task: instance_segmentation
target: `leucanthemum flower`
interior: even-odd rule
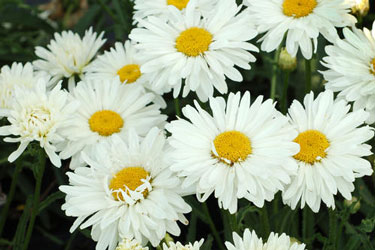
[[[84,163],[78,158],[81,151],[88,153],[95,147],[98,142],[105,141],[111,141],[116,134],[125,139],[126,134],[130,128],[134,128],[139,135],[144,136],[153,126],[161,126],[166,119],[166,115],[161,115],[159,106],[152,103],[154,99],[154,95],[150,93],[144,93],[144,88],[140,85],[123,85],[117,80],[113,80],[91,81],[87,80],[79,83],[71,92],[73,99],[79,101],[81,105],[75,114],[68,119],[69,126],[62,131],[67,138],[66,142],[59,147],[63,150],[59,155],[64,159],[72,157],[70,168],[74,169]]]
[[[375,21],[371,32],[364,27],[363,31],[355,28],[351,30],[347,28],[343,29],[344,39],[338,41],[333,45],[326,46],[325,50],[328,56],[324,57],[322,64],[329,69],[321,72],[327,82],[325,85],[326,88],[335,92],[339,92],[338,96],[344,98],[349,102],[354,102],[354,109],[365,109],[370,115],[367,121],[370,124],[375,122]]]
[[[168,245],[164,243],[163,244],[163,250],[199,250],[202,245],[204,241],[204,239],[199,240],[201,241],[196,241],[192,244],[193,243],[189,243],[185,245],[181,244],[183,243],[178,242],[176,243],[172,242],[168,242]]]
[[[368,117],[368,113],[363,110],[358,110],[350,113],[350,106],[343,100],[335,100],[332,92],[327,90],[319,95],[315,100],[312,92],[304,97],[304,106],[296,100],[293,102],[289,110],[290,122],[298,132],[298,135],[294,141],[300,145],[300,152],[293,157],[298,166],[298,174],[292,178],[292,182],[286,187],[282,195],[284,202],[295,209],[300,200],[302,209],[306,203],[314,212],[318,212],[322,200],[329,207],[335,208],[335,202],[334,197],[338,192],[342,194],[345,199],[349,200],[352,198],[351,193],[354,189],[354,179],[366,175],[370,175],[373,173],[370,162],[360,157],[371,155],[371,146],[364,143],[372,138],[374,134],[373,130],[368,126],[362,126],[365,121]]]
[[[133,46],[130,41],[126,41],[124,44],[119,42],[115,43],[115,46],[108,51],[104,52],[104,54],[97,57],[90,65],[85,68],[85,79],[94,80],[109,80],[118,79],[125,84],[134,84],[141,85],[149,91],[153,92],[149,80],[149,75],[141,73],[141,66],[144,62],[141,58],[138,51]],[[170,91],[170,88],[161,91],[155,95],[158,104],[164,108],[167,106],[160,94]]]
[[[13,63],[10,67],[6,65],[1,68],[0,73],[0,116],[7,116],[14,100],[14,94],[15,88],[31,88],[35,86],[39,78],[44,76],[41,74],[35,72],[31,63],[27,63],[24,65],[20,63]]]
[[[69,231],[73,232],[80,224],[81,229],[92,226],[91,234],[93,239],[97,242],[96,250],[114,249],[121,238],[134,238],[145,245],[149,240],[153,246],[157,246],[167,232],[177,236],[181,233],[177,222],[189,223],[183,214],[191,211],[190,207],[176,191],[180,184],[180,180],[170,171],[165,160],[166,141],[164,133],[156,128],[152,128],[142,141],[133,129],[128,133],[129,137],[124,141],[118,136],[114,136],[111,142],[104,142],[97,146],[91,157],[82,152],[82,158],[91,167],[79,167],[73,172],[68,173],[70,185],[60,186],[60,190],[67,194],[65,203],[62,207],[68,216],[78,217]]]
[[[4,141],[12,143],[20,143],[18,149],[9,156],[8,161],[13,162],[18,158],[32,141],[37,141],[44,150],[53,164],[57,167],[61,167],[61,161],[59,157],[56,153],[56,143],[60,143],[65,139],[61,132],[66,124],[65,122],[68,117],[72,116],[78,106],[76,102],[72,102],[68,101],[68,93],[61,89],[61,83],[54,87],[49,93],[46,88],[47,80],[44,78],[40,78],[33,88],[15,88],[14,95],[14,101],[8,117],[7,118],[10,124],[0,128],[0,135],[7,136],[12,135],[17,137],[6,137]]]
[[[142,247],[142,246],[138,241],[134,239],[130,240],[129,238],[124,238],[118,245],[115,250],[147,250],[150,248],[146,247]]]
[[[134,0],[134,13],[133,18],[136,23],[140,19],[150,16],[156,16],[166,20],[168,20],[168,15],[170,15],[170,8],[176,8],[180,11],[185,12],[187,5],[192,1],[186,0]],[[197,3],[195,7],[197,10],[203,13],[209,13],[213,8],[215,3],[219,1],[215,0],[216,1],[208,0],[197,0]]]
[[[310,59],[317,48],[319,34],[323,35],[329,41],[334,42],[338,37],[336,27],[343,27],[353,25],[356,21],[355,17],[349,14],[350,10],[350,4],[342,0],[251,0],[247,0],[252,17],[257,26],[259,33],[266,33],[260,40],[262,42],[261,47],[262,51],[270,52],[278,48],[286,35],[286,49],[292,56],[296,56],[299,49],[301,49],[302,54],[306,59]]]
[[[289,236],[284,233],[279,236],[279,235],[272,232],[271,233],[267,241],[264,244],[262,238],[258,238],[255,231],[251,231],[251,233],[249,229],[246,229],[242,238],[235,232],[233,232],[233,240],[234,244],[227,241],[225,244],[228,250],[276,250],[274,249],[281,250],[305,250],[305,244],[300,244],[296,242],[292,242]]]
[[[243,78],[235,66],[245,69],[251,69],[249,62],[255,62],[255,57],[248,51],[259,51],[256,47],[247,41],[255,37],[257,33],[252,27],[247,11],[240,12],[242,7],[236,5],[235,1],[220,0],[213,10],[212,15],[202,16],[200,12],[195,9],[195,0],[190,1],[184,13],[179,12],[176,8],[171,8],[171,19],[167,22],[157,17],[150,17],[145,20],[140,20],[141,28],[133,29],[130,35],[131,39],[139,43],[135,45],[142,52],[146,63],[141,66],[141,71],[153,75],[151,81],[156,91],[168,84],[174,88],[174,97],[178,96],[182,86],[182,82],[184,78],[183,98],[191,91],[195,91],[201,101],[207,101],[208,97],[212,96],[215,88],[221,93],[226,93],[228,89],[225,79],[227,77],[234,81],[241,82]]]
[[[169,157],[172,162],[171,169],[176,172],[178,176],[185,177],[181,188],[186,188],[195,185],[198,199],[203,203],[213,192],[220,206],[234,214],[237,210],[237,199],[245,198],[259,207],[263,206],[265,200],[271,201],[278,190],[283,190],[285,184],[290,183],[290,176],[296,173],[297,165],[292,158],[299,150],[298,144],[291,141],[298,135],[288,124],[288,119],[276,110],[271,99],[263,101],[263,96],[258,97],[250,106],[250,93],[246,92],[241,99],[240,93],[234,94],[230,92],[227,103],[222,97],[210,98],[210,105],[213,116],[203,110],[196,101],[195,108],[187,106],[182,109],[183,114],[188,120],[183,119],[175,120],[165,126],[171,134],[169,141],[173,149]]]
[[[101,46],[105,43],[106,39],[103,39],[104,32],[98,35],[91,28],[86,31],[84,37],[82,38],[76,33],[69,31],[63,31],[61,34],[57,33],[54,34],[54,39],[50,41],[50,44],[45,48],[39,46],[35,48],[35,53],[40,59],[33,62],[34,65],[37,70],[48,72],[52,77],[52,82],[55,83],[63,78],[68,79],[69,85],[69,89],[73,88],[75,84],[75,77],[78,76],[82,78],[85,68],[92,60]]]

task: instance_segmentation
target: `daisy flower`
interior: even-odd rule
[[[91,167],[79,167],[73,172],[68,173],[70,185],[60,186],[60,190],[67,194],[65,203],[62,207],[67,216],[77,217],[70,231],[72,232],[80,225],[81,229],[92,226],[91,236],[97,243],[96,250],[114,249],[122,237],[133,238],[145,245],[149,240],[155,248],[167,233],[178,236],[180,232],[177,222],[189,223],[183,214],[191,211],[190,207],[175,190],[180,186],[180,180],[169,169],[165,161],[166,140],[164,133],[156,128],[152,128],[142,141],[133,129],[128,133],[129,137],[125,143],[119,136],[114,136],[112,142],[104,142],[98,145],[91,157],[82,152],[82,158]]]
[[[241,82],[243,78],[235,66],[245,69],[251,69],[249,62],[255,62],[255,57],[249,51],[259,51],[256,47],[247,41],[255,37],[257,33],[252,27],[247,10],[240,12],[242,6],[237,6],[235,1],[220,0],[213,10],[212,15],[203,16],[195,8],[196,1],[192,0],[187,6],[186,10],[183,14],[175,8],[171,9],[171,19],[167,22],[157,17],[152,17],[139,21],[144,28],[133,29],[130,35],[131,39],[139,43],[135,45],[142,52],[146,63],[141,66],[141,72],[152,74],[151,82],[156,90],[168,85],[172,86],[174,90],[174,97],[178,96],[182,86],[182,80],[184,80],[183,98],[191,91],[195,91],[201,101],[207,101],[208,97],[212,96],[215,88],[221,93],[226,93],[228,89],[225,79],[227,77],[234,81]]]
[[[342,194],[345,199],[349,200],[352,198],[351,193],[354,189],[354,179],[366,175],[371,175],[373,171],[370,162],[360,157],[371,155],[371,146],[364,143],[372,138],[374,134],[373,130],[368,126],[361,126],[368,117],[368,113],[361,109],[350,113],[351,106],[347,104],[344,100],[335,100],[332,92],[328,90],[319,94],[315,100],[312,92],[304,97],[304,106],[299,102],[295,100],[292,104],[289,110],[290,122],[298,132],[298,136],[293,140],[300,145],[300,152],[293,157],[298,166],[298,174],[292,177],[292,181],[285,189],[283,193],[283,201],[294,209],[296,208],[298,202],[301,201],[301,209],[307,204],[314,212],[318,212],[322,200],[329,207],[335,208],[335,202],[334,197],[338,192]]]
[[[73,115],[77,107],[77,102],[68,102],[68,93],[61,89],[61,83],[54,87],[51,92],[47,92],[46,88],[47,80],[41,77],[33,88],[15,88],[14,95],[14,102],[7,118],[10,124],[0,128],[0,135],[7,136],[12,135],[17,137],[6,137],[4,141],[12,143],[20,143],[18,149],[9,156],[8,161],[13,162],[18,158],[32,141],[37,141],[44,150],[53,164],[57,167],[61,167],[61,161],[59,157],[56,153],[56,148],[55,144],[64,141],[64,137],[61,132],[65,125],[66,119]]]
[[[338,37],[336,27],[344,27],[349,25],[353,25],[356,21],[355,17],[349,14],[350,10],[350,4],[342,0],[247,0],[252,17],[258,28],[258,32],[266,34],[259,40],[262,42],[261,47],[262,51],[270,52],[278,48],[286,35],[286,50],[294,57],[300,48],[304,58],[311,59],[312,54],[316,52],[319,34],[323,35],[326,39],[332,42]]]
[[[138,51],[133,46],[130,41],[126,41],[124,44],[119,42],[115,43],[115,47],[110,49],[110,51],[106,51],[103,55],[99,55],[90,65],[85,68],[85,79],[94,80],[106,80],[119,79],[122,83],[133,84],[138,84],[144,86],[149,91],[153,92],[147,74],[146,75],[141,72],[141,66],[144,62],[141,58]],[[158,104],[165,108],[166,107],[166,103],[160,95],[171,90],[170,89],[164,90],[155,95]]]
[[[201,241],[195,241],[193,244],[191,243],[185,245],[181,245],[183,244],[179,242],[176,243],[172,242],[168,242],[168,245],[164,243],[163,244],[163,250],[199,250],[202,245],[204,241],[204,239],[199,240]]]
[[[11,108],[14,101],[14,94],[15,88],[31,88],[36,85],[36,83],[41,76],[42,75],[35,72],[31,63],[27,63],[24,65],[20,63],[13,63],[10,67],[6,65],[1,68],[0,73],[0,116],[6,116]]]
[[[272,232],[268,239],[264,244],[262,238],[258,238],[255,231],[251,231],[251,233],[249,229],[246,229],[242,238],[235,232],[233,232],[233,237],[234,245],[227,241],[225,244],[228,250],[276,250],[274,249],[283,250],[305,250],[305,244],[300,244],[296,242],[292,242],[289,236],[284,233],[279,236],[279,235]]]
[[[147,250],[150,248],[146,247],[142,247],[142,246],[137,240],[133,239],[131,240],[127,238],[124,238],[118,245],[115,250]]]
[[[291,181],[290,175],[296,174],[297,165],[292,158],[299,150],[298,144],[291,141],[298,135],[288,123],[288,119],[275,109],[274,104],[271,99],[263,101],[263,96],[258,97],[250,106],[250,93],[246,92],[241,99],[240,93],[234,94],[230,92],[227,105],[222,97],[210,98],[210,105],[213,116],[201,108],[195,100],[195,108],[188,106],[182,109],[184,116],[191,121],[180,119],[166,125],[166,129],[171,133],[170,144],[173,149],[169,157],[172,161],[171,168],[181,177],[185,177],[182,185],[183,189],[195,184],[198,199],[203,203],[213,192],[218,200],[219,206],[229,210],[233,215],[237,210],[237,199],[245,198],[259,207],[263,206],[265,200],[271,201],[278,190],[283,190],[284,185]]]
[[[355,28],[351,30],[347,28],[343,29],[344,39],[338,41],[333,45],[326,46],[325,50],[328,56],[324,57],[322,63],[328,70],[321,72],[327,82],[325,88],[335,92],[339,92],[338,96],[343,98],[349,102],[354,102],[354,109],[365,109],[370,115],[367,121],[370,124],[375,122],[375,23],[374,21],[372,32],[365,28],[363,31]]]
[[[73,99],[79,101],[81,105],[75,114],[67,121],[69,124],[62,132],[67,137],[67,141],[61,146],[62,150],[60,156],[64,159],[72,157],[70,167],[74,169],[84,162],[79,161],[79,154],[82,150],[91,151],[99,141],[111,141],[115,135],[125,138],[126,134],[130,128],[134,128],[139,135],[144,136],[153,126],[161,126],[166,119],[166,116],[160,114],[159,106],[151,103],[154,99],[154,95],[150,93],[144,93],[144,88],[140,85],[123,85],[117,80],[108,80],[106,81],[85,81],[81,82],[73,89],[72,93]]]
[[[79,76],[81,79],[84,72],[85,67],[89,64],[94,57],[101,46],[105,43],[106,39],[102,39],[104,34],[103,32],[99,35],[91,29],[86,30],[84,37],[82,38],[76,33],[69,31],[63,31],[61,34],[57,33],[54,34],[54,38],[46,48],[40,47],[39,46],[35,48],[35,53],[40,59],[33,62],[34,65],[37,70],[48,72],[52,77],[52,82],[55,83],[62,79],[68,79],[70,90],[75,84],[75,76]]]
[[[140,19],[150,16],[156,16],[167,20],[168,15],[170,15],[169,10],[171,7],[176,8],[180,11],[185,11],[186,8],[190,1],[188,0],[134,0],[134,13],[133,18],[136,23]],[[214,2],[217,2],[217,0],[214,1],[210,0],[197,0],[196,9],[203,13],[209,13],[214,6]]]

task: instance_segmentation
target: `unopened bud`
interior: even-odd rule
[[[287,71],[292,71],[296,69],[297,65],[297,61],[296,57],[292,57],[285,48],[282,48],[280,54],[278,64],[281,69]]]
[[[350,212],[353,214],[354,214],[359,210],[361,205],[360,206],[360,201],[355,197],[353,196],[351,200],[346,200],[344,201],[344,205],[351,208]]]
[[[352,8],[352,13],[363,17],[367,15],[369,11],[370,6],[369,4],[369,0],[354,0],[354,2]]]

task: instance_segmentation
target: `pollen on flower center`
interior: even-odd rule
[[[181,52],[188,56],[195,57],[202,54],[203,53],[209,49],[209,45],[211,44],[212,40],[212,34],[206,30],[202,28],[194,27],[192,27],[180,33],[176,40],[176,47],[177,51]]]
[[[52,119],[50,110],[44,107],[32,107],[31,109],[26,111],[25,122],[24,126],[28,128],[27,129],[37,133],[40,137],[43,137],[47,135],[49,131],[49,128],[54,124],[50,124]]]
[[[375,75],[375,57],[370,63],[370,72]]]
[[[217,154],[213,153],[214,157],[217,157],[222,160],[229,165],[233,165],[233,163],[244,161],[252,151],[250,139],[244,134],[238,131],[228,131],[220,134],[214,139],[214,144],[215,150]],[[230,161],[230,163],[227,162]]]
[[[119,114],[113,111],[109,110],[103,110],[95,112],[91,117],[90,116],[89,123],[90,129],[94,132],[96,132],[102,136],[109,136],[120,131],[124,124],[123,120]]]
[[[167,5],[172,5],[179,9],[180,10],[184,9],[184,7],[185,9],[187,5],[189,1],[190,0],[167,0]]]
[[[287,16],[293,17],[295,18],[299,18],[307,16],[312,13],[315,8],[317,5],[317,1],[315,0],[284,0],[283,5],[283,13]]]
[[[325,135],[317,130],[307,130],[307,131],[300,133],[294,141],[300,145],[300,152],[293,157],[298,160],[312,165],[316,162],[320,161],[321,159],[326,157],[326,150],[330,144]]]
[[[136,81],[141,75],[141,73],[139,65],[135,64],[129,64],[127,65],[126,65],[117,71],[118,76],[119,74],[120,80],[121,82],[132,83]]]
[[[110,189],[114,191],[121,190],[128,193],[126,187],[131,190],[134,191],[140,186],[143,184],[142,180],[146,180],[146,179],[149,174],[143,167],[126,167],[120,171],[115,174],[111,180],[109,186]],[[125,201],[121,192],[113,192],[112,194],[115,199],[116,200],[120,200]],[[142,193],[144,197],[146,197],[148,193],[147,189],[145,189]]]

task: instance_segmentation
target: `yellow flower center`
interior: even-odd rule
[[[321,159],[326,157],[326,149],[330,146],[329,142],[324,134],[316,130],[307,130],[307,131],[300,133],[294,141],[300,145],[300,152],[293,157],[298,160],[312,165],[316,162],[320,161]]]
[[[140,186],[143,184],[142,179],[146,180],[146,179],[149,174],[143,167],[126,167],[120,171],[115,174],[111,180],[109,186],[110,189],[114,191],[122,189],[123,191],[129,193],[126,189],[126,187],[131,190],[134,191]],[[124,201],[124,199],[121,193],[122,192],[113,192],[112,194],[115,200],[120,200]],[[147,189],[143,191],[143,196],[146,197],[148,193]]]
[[[205,29],[196,27],[192,27],[180,33],[179,37],[177,37],[176,42],[176,48],[178,51],[183,53],[188,56],[195,57],[202,54],[203,53],[209,49],[209,45],[211,44],[213,35]]]
[[[214,145],[217,155],[213,154],[214,157],[218,157],[220,159],[225,163],[231,166],[237,162],[244,161],[252,151],[250,139],[244,134],[238,131],[229,131],[219,134],[214,140]],[[226,160],[230,160],[229,164]]]
[[[121,82],[132,83],[136,81],[141,75],[141,73],[139,65],[135,64],[129,64],[127,65],[126,65],[117,71],[118,76],[119,74],[120,80]]]
[[[370,63],[370,72],[375,75],[375,57]]]
[[[315,0],[284,0],[283,5],[283,13],[287,16],[298,18],[307,16],[312,13],[315,8],[317,5],[317,1]]]
[[[101,110],[103,111],[98,111],[96,112],[90,117],[89,122],[90,129],[94,132],[97,132],[99,135],[104,136],[109,136],[120,131],[124,124],[123,120],[119,114],[113,111],[109,110]]]
[[[180,10],[184,9],[184,7],[185,9],[187,5],[189,1],[190,0],[167,0],[167,4],[169,5],[173,5],[174,6]]]

